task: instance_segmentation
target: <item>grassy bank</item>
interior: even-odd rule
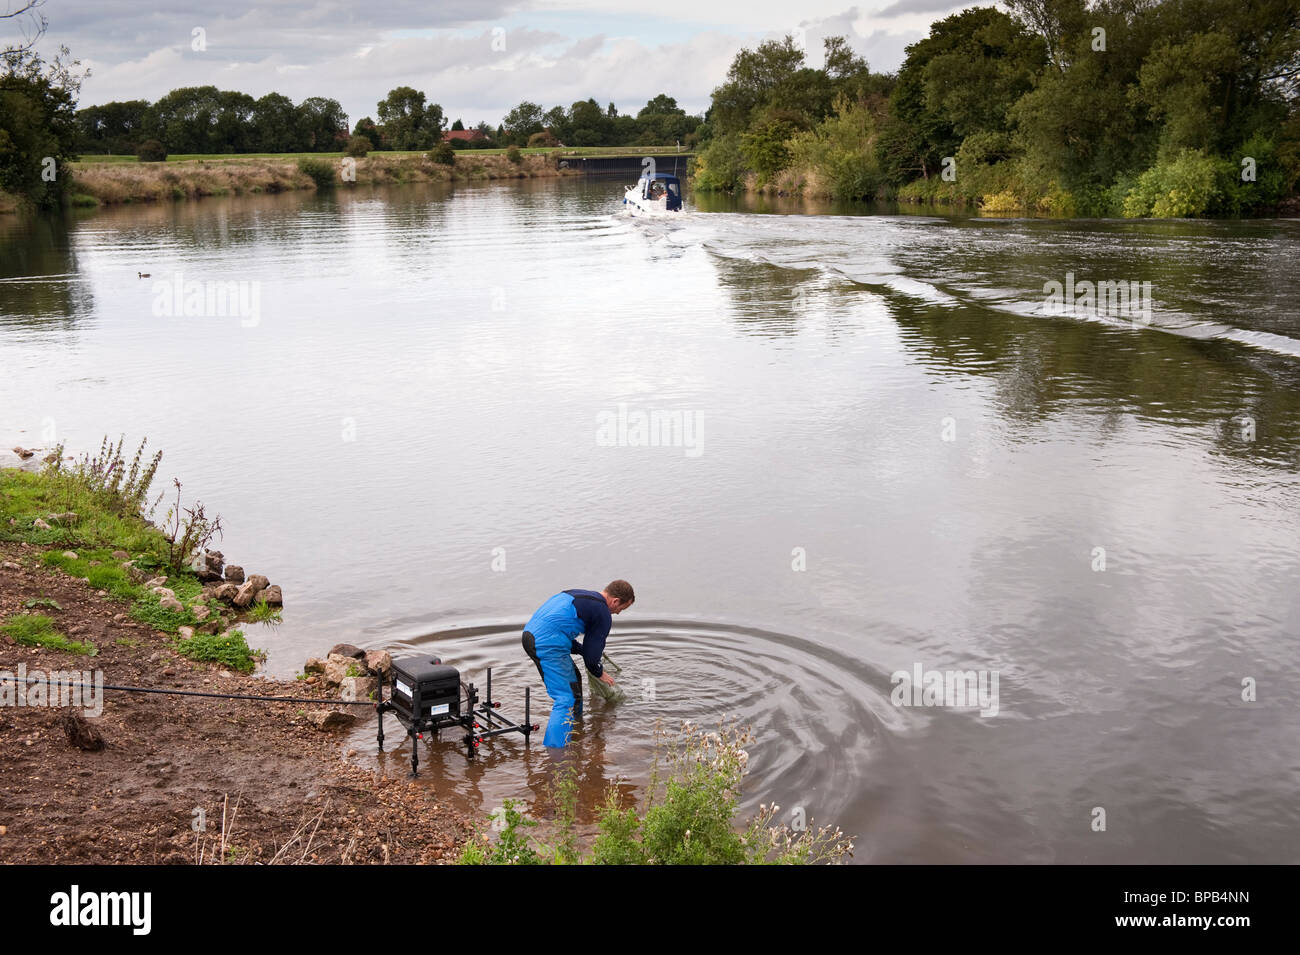
[[[190,659],[213,662],[244,673],[253,671],[261,654],[251,649],[237,626],[240,617],[208,595],[195,572],[186,565],[182,546],[190,520],[184,517],[171,534],[146,519],[140,511],[154,470],[138,456],[123,484],[124,461],[112,454],[77,465],[48,466],[40,473],[0,468],[0,542],[19,545],[24,564],[81,580],[101,596],[122,603],[122,614],[167,636],[176,652]],[[70,641],[48,613],[63,609],[33,598],[18,612],[0,621],[0,632],[23,644],[94,655],[98,648],[85,641]],[[265,619],[268,610],[261,606],[252,612]]]
[[[89,157],[72,165],[72,205],[87,207],[138,202],[151,202],[219,196],[285,192],[291,190],[418,182],[448,182],[561,177],[581,174],[575,170],[559,168],[549,153],[520,156],[517,163],[505,154],[484,150],[458,152],[453,166],[432,162],[425,153],[382,153],[356,159],[354,169],[348,170],[342,155],[314,154],[304,156],[179,158],[159,163],[109,160],[121,157]],[[344,181],[345,170],[354,177]]]

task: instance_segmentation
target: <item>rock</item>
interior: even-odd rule
[[[372,693],[378,690],[378,680],[372,676],[346,677],[340,681],[340,697],[345,701],[354,701],[369,700]]]
[[[72,560],[77,560],[78,556],[76,552],[68,550],[70,551],[65,551],[62,555],[65,559]]]
[[[34,455],[35,451],[16,446],[12,450],[21,459],[26,460],[30,458]]]
[[[218,551],[205,551],[200,555],[196,555],[193,567],[200,581],[208,582],[221,580],[224,561],[224,555]]]
[[[364,674],[363,663],[355,658],[332,653],[326,659],[323,671],[324,680],[328,685],[335,686],[339,684],[350,675],[357,676]]]
[[[69,708],[65,713],[61,722],[70,744],[85,751],[101,751],[105,745],[101,732],[85,718],[78,710]]]
[[[175,592],[169,588],[159,586],[150,588],[150,591],[160,597],[165,598],[169,597],[175,599]]]
[[[163,609],[176,612],[183,612],[183,605],[173,596],[165,596],[160,600],[160,605]]]
[[[252,575],[239,587],[232,601],[236,607],[245,608],[252,604],[257,596],[264,590],[269,582],[263,575]]]
[[[259,595],[259,600],[264,600],[270,607],[283,607],[283,598],[281,588],[277,585],[271,585]]]
[[[113,559],[123,561],[128,560],[129,556],[128,552],[121,550],[114,550],[111,555]]]
[[[227,581],[237,584],[243,583],[245,579],[244,569],[237,565],[229,565],[225,567],[224,576]]]
[[[329,652],[326,656],[337,655],[352,657],[361,660],[365,659],[365,651],[353,645],[347,644],[336,644]]]
[[[160,576],[146,580],[145,587],[151,590],[154,588],[163,586],[167,581],[167,576]]]
[[[42,463],[47,464],[51,464],[55,463],[58,459],[58,455],[52,451],[51,453],[46,455],[42,460]]]
[[[54,513],[48,515],[48,520],[53,523],[64,526],[69,526],[75,524],[79,519],[77,512],[64,512],[62,513]]]
[[[221,628],[221,622],[219,618],[215,618],[202,622],[196,629],[198,632],[211,635],[215,635]]]
[[[122,625],[128,623],[130,618],[128,614],[124,612],[119,612],[112,617],[112,623],[119,625]]]
[[[188,626],[182,626],[177,629],[178,638],[182,640],[188,640],[193,638],[195,633],[195,628]]]
[[[208,607],[201,605],[197,605],[192,608],[191,612],[197,621],[202,622],[208,619],[211,612]]]
[[[307,716],[308,720],[319,729],[328,730],[339,729],[349,727],[355,723],[356,719],[355,714],[333,710],[326,710],[312,713]]]
[[[308,658],[304,666],[304,673],[323,673],[325,668],[325,662],[317,658]]]
[[[33,521],[33,528],[39,530],[51,530],[50,525],[40,518],[38,518]]]
[[[238,594],[239,588],[237,585],[230,583],[223,583],[214,589],[212,596],[216,599],[227,601],[233,601]]]
[[[218,675],[223,678],[232,679],[234,675],[230,671],[226,670],[221,670]]]
[[[9,570],[21,570],[21,565],[11,561],[5,561],[2,565],[4,569]]]
[[[122,563],[123,569],[127,571],[128,576],[133,583],[143,583],[148,575],[145,572],[135,567],[133,561],[127,561]]]
[[[386,677],[392,668],[392,657],[387,651],[375,650],[366,652],[364,659],[367,670],[382,677]]]

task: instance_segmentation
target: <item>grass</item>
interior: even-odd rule
[[[302,159],[340,159],[346,154],[341,151],[333,152],[206,154],[181,154],[169,155],[165,163],[143,164],[133,155],[82,155],[73,166],[103,164],[160,166],[187,163],[226,163],[253,160],[280,160],[293,162]],[[524,155],[545,156],[558,152],[565,156],[637,156],[669,154],[687,156],[694,155],[693,151],[684,149],[679,153],[675,145],[655,146],[608,146],[598,147],[530,148],[520,147],[519,152]],[[368,158],[385,157],[424,157],[429,150],[371,150]],[[456,150],[458,158],[505,155],[510,147]]]
[[[21,614],[10,618],[0,625],[0,635],[10,637],[19,645],[38,647],[81,655],[95,656],[98,651],[89,641],[79,642],[70,640],[55,628],[53,619],[48,616],[40,614]]]
[[[198,626],[194,611],[201,599],[203,585],[189,568],[168,569],[169,543],[161,530],[146,520],[138,508],[139,494],[129,499],[91,485],[73,468],[64,467],[58,471],[31,472],[0,468],[0,540],[25,543],[42,550],[40,564],[86,581],[93,588],[128,604],[131,617],[174,638],[177,651],[192,659],[214,662],[249,673],[264,654],[250,649],[239,630],[217,635],[197,634],[190,640],[176,640],[180,626]],[[90,645],[69,641],[55,630],[51,618],[30,614],[11,619],[4,630],[20,642],[83,653],[97,652]],[[167,576],[165,585],[182,605],[181,611],[163,609],[159,596],[134,579],[119,558],[112,557],[115,551],[127,551],[137,569],[150,576]],[[65,524],[52,523],[47,531],[33,527],[34,520],[74,511],[78,518]],[[224,631],[228,627],[219,608],[211,607],[209,619]],[[56,601],[35,597],[27,606],[59,609]],[[253,611],[255,616],[279,620],[279,612],[267,607]]]
[[[274,626],[283,622],[281,610],[269,605],[264,598],[259,598],[255,604],[248,612],[247,616],[250,621]]]
[[[176,647],[185,656],[194,660],[218,663],[230,669],[246,673],[252,672],[261,654],[249,648],[241,631],[234,631],[219,635],[197,634],[192,638],[177,642]]]

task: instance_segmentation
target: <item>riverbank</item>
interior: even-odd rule
[[[187,575],[174,573],[167,582],[185,605],[182,611],[165,611],[157,594],[142,595],[116,561],[87,560],[113,542],[141,563],[163,533],[137,516],[122,516],[106,503],[96,511],[80,496],[75,520],[49,522],[31,515],[48,511],[49,496],[34,497],[34,491],[67,493],[51,476],[0,469],[0,733],[0,863],[426,863],[455,860],[472,827],[462,815],[430,798],[425,789],[353,766],[338,731],[372,714],[368,707],[333,705],[325,687],[304,681],[271,681],[238,671],[248,647],[228,631],[183,639],[198,610],[210,602],[220,631],[229,624]],[[321,700],[279,703],[106,690],[80,699],[81,707],[48,705],[46,676],[59,671],[85,675],[65,682]]]
[[[88,161],[72,164],[72,182],[69,188],[71,205],[84,207],[290,191],[331,187],[328,180],[318,182],[307,170],[307,163],[292,159],[230,157],[176,162],[144,163]],[[332,171],[333,188],[415,182],[454,182],[563,177],[581,175],[579,170],[559,167],[548,155],[523,155],[515,163],[505,154],[480,156],[466,150],[457,154],[454,165],[435,164],[424,154],[387,155],[379,154],[358,158],[322,157],[311,161]]]

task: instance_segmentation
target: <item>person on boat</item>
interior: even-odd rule
[[[535,664],[552,701],[552,707],[544,739],[546,747],[562,748],[568,745],[574,719],[582,715],[582,685],[580,673],[571,654],[581,654],[588,672],[610,686],[615,684],[614,678],[604,671],[601,660],[614,615],[628,608],[635,600],[634,590],[627,581],[619,579],[611,582],[600,592],[578,589],[566,590],[548,599],[530,618],[522,635],[522,647]],[[579,635],[585,639],[581,643],[576,639]]]

